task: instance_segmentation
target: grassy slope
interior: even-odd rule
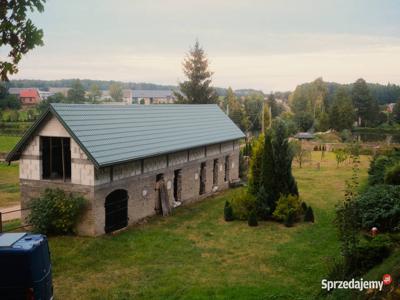
[[[19,167],[17,163],[13,163],[9,166],[6,164],[0,162],[0,207],[3,207],[17,204],[20,202],[19,183]]]
[[[10,136],[6,136],[0,135],[0,152],[9,152],[16,144],[20,139],[21,137]]]
[[[332,154],[328,154],[328,159],[321,163],[321,170],[317,170],[315,166],[306,165],[303,169],[296,169],[295,173],[303,199],[313,206],[316,217],[316,224],[298,224],[292,229],[273,222],[261,222],[259,227],[251,228],[244,222],[237,221],[229,223],[224,222],[222,216],[224,202],[238,190],[231,190],[217,197],[189,206],[178,209],[172,217],[167,218],[155,217],[147,224],[134,227],[115,236],[106,236],[95,238],[73,237],[59,237],[50,239],[54,272],[55,293],[57,298],[84,299],[211,299],[309,299],[320,290],[320,281],[327,274],[326,259],[338,255],[338,244],[335,230],[332,223],[334,205],[343,196],[344,179],[349,178],[351,174],[351,167],[346,165],[337,169]],[[363,157],[363,176],[365,176],[368,159]],[[314,159],[319,161],[319,155],[314,153]]]

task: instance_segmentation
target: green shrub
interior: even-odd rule
[[[258,226],[257,215],[255,211],[254,210],[250,212],[248,218],[248,225],[252,227]]]
[[[234,219],[233,212],[231,204],[227,201],[225,202],[224,211],[224,217],[225,221],[230,222],[228,221],[233,221]]]
[[[288,227],[292,227],[296,219],[296,211],[294,209],[290,209],[288,212],[288,213],[285,220],[284,221],[285,226]]]
[[[364,229],[369,230],[373,227],[377,227],[381,232],[388,231],[394,231],[400,224],[400,186],[394,185],[375,185],[366,189],[366,191],[357,198],[357,202],[361,219],[361,224]]]
[[[337,149],[335,150],[334,150],[336,162],[337,162],[337,166],[338,168],[340,164],[344,162],[348,159],[349,155],[347,151],[348,150],[342,149]]]
[[[384,183],[384,176],[386,168],[386,167],[391,165],[392,164],[392,160],[387,156],[381,155],[379,155],[374,157],[370,165],[370,167],[368,171],[369,176],[368,177],[368,183],[371,185],[381,184]]]
[[[371,240],[362,240],[360,244],[356,249],[356,252],[354,256],[353,269],[357,271],[357,275],[364,273],[373,267],[381,263],[384,259],[390,255],[392,244],[391,239],[386,235],[382,234],[377,236]]]
[[[277,206],[273,214],[274,217],[278,220],[283,221],[287,220],[289,214],[293,214],[294,222],[298,217],[301,213],[301,203],[300,198],[296,195],[289,195],[287,196],[281,195],[277,203]]]
[[[385,184],[398,185],[400,185],[400,163],[398,163],[390,167],[387,167],[385,172],[384,181]]]
[[[243,189],[237,192],[233,197],[231,201],[232,211],[233,209],[233,215],[235,219],[243,220],[247,220],[250,213],[252,211],[256,209],[256,197],[251,194],[250,194],[247,190]]]
[[[343,143],[344,142],[351,142],[352,140],[352,134],[350,130],[349,129],[345,129],[340,132],[340,137]]]
[[[310,222],[314,223],[314,217],[313,210],[311,206],[308,206],[305,212],[304,219],[305,222]]]
[[[71,193],[67,195],[62,189],[46,189],[44,193],[38,198],[32,200],[31,205],[31,211],[27,222],[33,226],[34,231],[46,234],[67,234],[74,233],[75,227],[86,206],[86,200],[82,196],[78,196]]]

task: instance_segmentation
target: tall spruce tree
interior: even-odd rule
[[[256,196],[259,192],[262,185],[262,176],[261,178],[262,170],[262,165],[264,150],[264,136],[260,135],[255,144],[252,148],[252,153],[249,168],[249,180],[248,178],[249,192]]]
[[[272,142],[272,134],[271,130],[268,130],[265,135],[264,144],[264,148],[262,160],[262,169],[261,173],[262,181],[261,183],[264,190],[264,195],[265,199],[259,199],[259,201],[264,201],[264,207],[268,207],[271,214],[274,211],[276,206],[276,202],[279,197],[279,192],[278,194],[276,189],[275,172],[275,165],[273,149]]]
[[[287,129],[285,123],[279,119],[275,119],[272,125],[273,131],[273,138],[272,143],[274,159],[274,178],[276,190],[277,194],[287,195],[291,194],[294,195],[298,195],[298,190],[296,181],[292,174],[292,166],[293,154],[288,142]]]
[[[183,63],[183,71],[188,80],[180,83],[179,86],[180,92],[174,92],[178,103],[191,104],[208,104],[216,103],[218,99],[218,96],[215,90],[211,85],[211,78],[213,73],[208,68],[208,60],[203,50],[200,46],[198,41],[196,41],[194,47],[190,49],[189,53]]]
[[[273,93],[271,92],[269,96],[268,97],[267,102],[269,107],[271,111],[272,118],[273,118],[277,117],[280,113],[281,112],[277,102]]]

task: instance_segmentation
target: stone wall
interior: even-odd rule
[[[190,154],[183,152],[179,152],[179,154],[172,154],[165,158],[165,163],[161,163],[159,157],[153,162],[166,167],[155,170],[143,168],[144,173],[116,180],[111,181],[103,180],[101,184],[98,179],[94,188],[95,199],[93,206],[94,210],[95,228],[95,235],[104,234],[105,216],[105,198],[112,192],[118,189],[122,189],[127,190],[129,196],[128,205],[128,215],[129,219],[128,224],[134,224],[142,219],[157,214],[155,209],[158,196],[155,189],[156,179],[158,174],[163,174],[167,187],[170,202],[171,206],[173,201],[174,177],[174,170],[181,170],[182,174],[182,181],[181,202],[185,204],[204,198],[219,190],[223,190],[229,187],[229,182],[239,179],[239,148],[234,149],[233,142],[231,147],[225,147],[226,152],[210,152],[215,155],[210,155],[207,150],[207,157],[200,158],[192,161],[186,161]],[[206,176],[205,193],[199,196],[200,186],[200,177],[201,163],[206,162]],[[213,184],[213,168],[215,159],[219,160],[218,173],[218,183],[215,187]],[[225,157],[229,156],[229,178],[226,182],[224,176],[225,168]],[[98,174],[106,172],[100,170]],[[197,149],[195,153],[201,153]],[[148,165],[153,165],[149,161]],[[100,174],[96,177],[100,178]]]

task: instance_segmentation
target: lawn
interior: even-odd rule
[[[0,135],[0,153],[4,152],[7,153],[12,150],[12,149],[21,138],[21,137],[14,136],[10,136]]]
[[[13,205],[21,203],[20,202],[19,176],[19,167],[18,163],[13,163],[9,166],[5,163],[0,162],[0,207],[4,207]]]
[[[320,290],[320,283],[327,273],[327,261],[339,253],[336,231],[332,223],[335,205],[343,196],[344,180],[351,177],[351,165],[346,164],[337,168],[333,154],[327,153],[318,170],[315,163],[320,161],[320,153],[315,152],[313,165],[306,164],[302,169],[296,167],[294,171],[303,200],[312,205],[316,220],[315,224],[301,223],[290,229],[274,222],[261,222],[259,227],[248,227],[246,222],[237,221],[226,223],[223,219],[224,202],[238,190],[231,190],[199,203],[177,209],[173,216],[167,218],[155,217],[145,224],[135,226],[114,236],[91,237],[59,237],[50,239],[52,254],[55,296],[59,299],[312,299]],[[366,171],[369,161],[367,157],[362,157],[362,178],[366,177]]]

